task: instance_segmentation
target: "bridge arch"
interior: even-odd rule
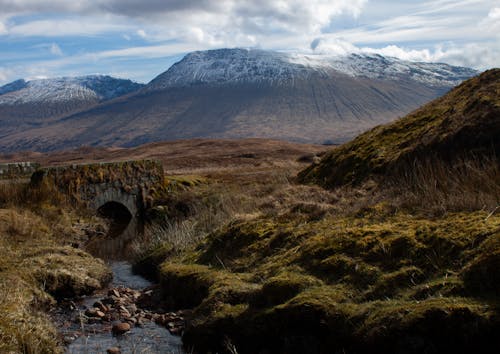
[[[52,182],[59,190],[68,194],[75,202],[82,203],[87,207],[96,211],[107,203],[114,202],[122,204],[129,211],[133,218],[137,219],[144,210],[150,205],[154,191],[163,186],[163,167],[159,161],[149,160],[133,160],[135,161],[112,162],[50,167],[37,170],[32,176],[31,181],[34,186],[39,185],[45,180]]]
[[[139,212],[137,196],[133,194],[126,193],[120,188],[109,187],[100,188],[100,191],[96,193],[94,197],[89,200],[89,207],[97,211],[104,207],[107,203],[115,203],[123,205],[128,211],[133,218],[137,217]]]

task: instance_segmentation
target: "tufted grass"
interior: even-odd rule
[[[86,236],[78,225],[89,221],[88,215],[78,214],[67,206],[64,198],[49,186],[45,186],[37,190],[27,184],[0,184],[0,314],[0,353],[62,353],[63,349],[58,338],[57,332],[46,313],[60,298],[87,294],[101,287],[111,279],[111,273],[102,261],[96,260],[88,254],[71,246]]]

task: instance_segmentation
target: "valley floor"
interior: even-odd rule
[[[318,159],[325,147],[295,145],[283,150],[268,142],[265,148],[257,143],[230,148],[205,141],[195,141],[185,150],[159,145],[143,150],[140,156],[163,159],[166,176],[162,190],[156,191],[154,207],[148,211],[149,225],[143,239],[137,241],[135,270],[160,282],[154,297],[156,306],[170,310],[190,308],[194,311],[183,335],[185,347],[193,352],[246,353],[350,353],[397,352],[402,353],[483,352],[499,344],[497,333],[500,328],[500,211],[494,212],[500,193],[498,184],[491,199],[479,195],[445,200],[421,199],[430,194],[401,185],[383,186],[372,180],[356,187],[343,187],[332,190],[296,183],[297,173]],[[56,348],[52,329],[38,306],[44,298],[49,306],[58,288],[50,285],[46,272],[66,272],[65,264],[80,264],[89,258],[80,250],[65,246],[74,237],[79,218],[48,203],[34,209],[20,202],[15,205],[3,202],[0,217],[5,219],[0,230],[2,286],[1,307],[9,320],[0,322],[0,350],[24,352],[23,347]],[[102,284],[108,275],[99,261],[92,261],[93,268],[87,268],[92,289]],[[102,160],[116,159],[118,153],[135,158],[138,150],[117,152],[93,151]],[[16,293],[25,300],[12,299],[5,289],[12,283],[18,283]],[[40,292],[40,278],[45,286],[44,294]],[[60,163],[63,155],[53,155]],[[19,333],[32,333],[25,339]],[[210,154],[212,144],[219,147]],[[196,159],[197,150],[203,158]],[[91,289],[80,285],[76,289]]]

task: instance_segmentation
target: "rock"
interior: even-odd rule
[[[137,311],[137,307],[136,305],[132,303],[133,304],[128,305],[126,308],[131,314],[135,314]]]
[[[130,331],[131,327],[129,323],[123,322],[119,322],[121,323],[114,324],[112,328],[112,330],[113,334],[117,335],[121,335],[129,331]]]
[[[131,317],[131,314],[126,310],[120,310],[120,316],[123,318],[127,319]]]
[[[97,317],[97,314],[98,310],[94,308],[90,308],[85,311],[85,315],[89,317]]]
[[[180,336],[182,333],[182,328],[178,327],[173,327],[175,328],[170,328],[168,329],[169,331],[172,335],[176,335]]]
[[[106,350],[107,354],[120,354],[121,352],[121,350],[117,347],[112,347]]]
[[[108,307],[101,302],[102,301],[99,301],[95,302],[93,306],[98,309],[103,312],[107,312],[109,311]]]
[[[110,289],[108,292],[108,296],[113,296],[117,298],[120,298],[120,294],[117,289]]]
[[[63,339],[64,343],[67,345],[71,344],[76,338],[73,336],[65,336]]]
[[[97,310],[99,311],[96,311],[96,316],[101,318],[105,317],[105,313],[101,311]]]
[[[127,318],[126,321],[133,325],[135,325],[137,323],[137,319],[133,317],[129,317],[131,318]]]

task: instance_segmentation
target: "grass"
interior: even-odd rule
[[[206,177],[203,182],[168,191],[162,202],[162,220],[170,220],[154,247],[144,250],[137,267],[145,273],[155,272],[162,288],[161,297],[166,308],[195,308],[194,319],[183,338],[186,345],[202,352],[212,350],[225,352],[228,339],[241,353],[265,350],[281,352],[324,351],[332,347],[365,352],[372,342],[390,352],[409,346],[414,352],[435,345],[444,350],[451,340],[451,330],[438,339],[422,329],[433,316],[439,317],[436,323],[454,328],[454,321],[462,321],[460,331],[470,331],[471,341],[487,340],[473,328],[476,324],[487,334],[496,326],[495,309],[497,262],[496,249],[500,226],[500,215],[470,204],[434,211],[415,202],[408,202],[394,192],[406,182],[382,190],[377,184],[326,190],[313,186],[296,185],[293,181],[293,169],[244,180],[226,175],[223,184],[212,177]],[[390,331],[382,330],[389,320],[395,325]],[[471,344],[459,342],[451,344],[458,349]],[[180,225],[192,225],[182,231]],[[413,341],[423,342],[413,348]],[[411,320],[406,313],[415,313]],[[394,333],[403,333],[401,339]]]
[[[193,318],[182,338],[187,347],[199,352],[229,352],[227,342],[241,353],[266,352],[296,353],[353,352],[488,352],[489,346],[496,345],[495,334],[500,328],[499,303],[500,178],[497,145],[491,144],[498,131],[492,112],[499,112],[497,78],[500,73],[497,69],[465,83],[446,96],[392,125],[377,128],[328,153],[318,163],[317,158],[294,179],[301,164],[286,164],[269,169],[252,168],[230,173],[226,170],[205,175],[202,183],[185,183],[181,189],[168,191],[158,206],[169,225],[155,246],[143,253],[142,258],[149,260],[143,270],[155,271],[160,281],[160,295],[166,308],[194,307]],[[297,181],[315,184],[300,185]]]
[[[77,213],[69,207],[64,197],[48,184],[36,189],[26,183],[0,184],[0,311],[3,315],[0,319],[0,353],[58,353],[63,351],[56,330],[45,312],[61,298],[88,294],[106,284],[111,278],[111,273],[102,261],[96,260],[88,254],[71,246],[79,242],[83,235],[77,224],[92,222],[87,215]]]
[[[497,139],[500,129],[497,118],[500,113],[499,85],[500,69],[493,69],[463,83],[444,96],[426,105],[409,115],[390,124],[377,127],[359,136],[350,142],[326,154],[320,163],[311,165],[300,173],[300,179],[307,183],[316,183],[329,188],[350,184],[359,184],[371,177],[382,177],[408,165],[417,166],[430,155],[436,156],[432,163],[438,160],[448,161],[464,154],[465,158],[492,153],[495,157],[499,157],[500,147]]]

